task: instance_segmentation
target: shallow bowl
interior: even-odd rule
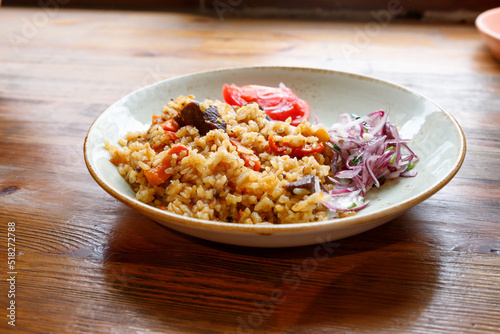
[[[448,183],[458,171],[464,159],[466,149],[465,138],[459,125],[453,117],[430,99],[403,87],[371,77],[329,70],[289,67],[245,67],[190,74],[165,80],[135,91],[116,102],[99,115],[89,129],[84,145],[85,162],[91,175],[102,188],[118,200],[163,225],[186,234],[213,241],[236,245],[258,247],[283,247],[309,245],[351,236],[371,229],[389,221],[431,196]],[[399,127],[401,136],[411,140],[410,146],[420,158],[416,165],[418,176],[413,178],[403,178],[385,183],[380,189],[373,189],[368,194],[371,204],[354,216],[320,222],[273,225],[245,225],[195,219],[167,212],[142,203],[136,199],[131,188],[109,160],[110,156],[104,148],[105,140],[115,145],[129,131],[146,130],[150,124],[152,114],[158,114],[169,100],[180,95],[195,95],[196,99],[222,99],[222,84],[227,83],[277,86],[281,82],[288,86],[301,98],[306,99],[323,124],[328,126],[335,122],[339,114],[347,112],[362,115],[381,109],[390,110],[390,120]]]
[[[480,32],[485,42],[495,57],[500,61],[500,7],[488,10],[482,13],[476,18],[475,23],[477,28]]]

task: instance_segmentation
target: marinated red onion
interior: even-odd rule
[[[366,199],[366,194],[372,186],[379,187],[387,180],[403,177],[413,177],[418,174],[413,168],[418,157],[408,146],[408,140],[400,137],[397,127],[389,122],[389,113],[381,110],[363,117],[345,113],[340,115],[337,123],[333,124],[328,130],[330,137],[329,145],[333,153],[330,181],[335,184],[335,188],[328,193],[330,199],[323,203],[328,208],[337,212],[359,211],[368,205],[370,201]]]

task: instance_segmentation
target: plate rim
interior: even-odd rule
[[[117,200],[151,218],[156,221],[166,221],[170,223],[195,228],[208,229],[212,231],[229,232],[239,232],[247,234],[257,234],[266,235],[278,233],[289,233],[301,231],[315,231],[328,230],[334,225],[339,228],[362,224],[398,215],[429,198],[446,185],[458,173],[465,159],[467,143],[465,135],[460,125],[452,115],[432,99],[406,87],[388,80],[378,78],[368,75],[330,69],[310,67],[267,65],[253,66],[225,67],[210,70],[198,71],[164,79],[130,92],[105,108],[92,122],[86,134],[83,147],[84,158],[86,166],[93,179],[98,183],[100,187]],[[94,126],[105,113],[114,106],[121,103],[131,95],[164,83],[170,81],[178,80],[192,76],[234,71],[253,70],[267,70],[265,69],[299,71],[307,71],[319,73],[327,73],[347,76],[362,80],[369,80],[402,90],[419,97],[432,103],[447,116],[456,129],[459,136],[459,153],[452,165],[452,170],[435,185],[403,202],[398,204],[393,204],[367,215],[333,219],[318,222],[288,223],[276,225],[260,224],[253,225],[224,222],[187,217],[159,209],[129,197],[115,189],[98,171],[91,161],[91,145],[89,141],[90,134],[94,130]]]

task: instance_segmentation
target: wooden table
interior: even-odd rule
[[[8,319],[10,300],[15,301],[15,329],[20,333],[334,333],[500,333],[500,134],[500,63],[491,56],[473,26],[400,22],[337,22],[321,21],[237,19],[229,15],[213,16],[167,13],[2,8],[0,12],[0,246],[1,260],[0,331],[14,330]],[[104,192],[91,178],[83,162],[82,145],[87,130],[99,113],[120,97],[137,88],[168,77],[215,68],[259,64],[313,66],[372,75],[410,87],[435,100],[454,115],[463,128],[469,144],[466,160],[458,175],[441,191],[396,219],[377,229],[330,244],[331,255],[313,270],[303,270],[304,259],[313,256],[315,246],[286,249],[255,249],[229,246],[191,238],[172,231],[131,210]],[[15,269],[7,267],[9,224],[15,236]],[[11,270],[16,272],[14,285],[8,282]],[[13,285],[15,298],[7,296]]]

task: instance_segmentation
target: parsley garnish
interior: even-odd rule
[[[352,160],[351,159],[352,164],[356,166],[360,164],[359,163],[362,161],[362,157],[361,155],[359,156],[354,156]]]
[[[348,210],[352,209],[358,206],[357,205],[356,203],[352,203],[351,205],[347,207]]]

